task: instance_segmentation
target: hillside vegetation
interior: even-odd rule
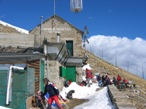
[[[146,109],[146,80],[143,79],[129,72],[125,71],[125,70],[118,67],[116,67],[109,63],[105,61],[98,57],[86,50],[82,49],[81,51],[84,55],[85,52],[88,57],[87,63],[89,63],[92,68],[92,70],[93,74],[97,72],[101,74],[101,75],[104,74],[108,73],[110,78],[112,79],[113,77],[117,77],[117,75],[120,75],[121,77],[129,80],[136,84],[136,88],[134,89],[128,89],[122,93],[126,93],[129,98],[134,105],[139,109]]]
[[[0,24],[0,32],[5,33],[21,33],[19,32],[15,29],[7,26],[3,26],[5,25]]]

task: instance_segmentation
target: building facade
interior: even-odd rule
[[[30,34],[34,34],[36,39],[36,45],[34,46],[40,46],[43,42],[44,39],[48,40],[46,41],[53,44],[54,43],[61,43],[65,44],[65,47],[68,53],[68,56],[71,57],[78,57],[79,60],[79,57],[83,57],[84,54],[80,51],[82,48],[82,37],[84,33],[80,30],[75,27],[60,17],[56,15],[54,15],[37,26],[37,27],[30,31]],[[47,59],[45,62],[45,77],[48,77],[52,82],[56,83],[59,88],[61,88],[63,83],[60,77],[64,77],[68,80],[76,81],[80,81],[80,76],[82,72],[81,68],[81,64],[80,66],[76,64],[68,65],[63,66],[61,62],[57,61],[57,59],[51,60],[52,59]],[[61,52],[61,50],[63,48],[57,49],[59,50],[58,51],[58,56],[59,58],[59,51]],[[62,53],[63,56],[65,54],[63,53]]]

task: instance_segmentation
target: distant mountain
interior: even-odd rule
[[[12,25],[8,23],[4,22],[0,20],[0,32],[7,33],[16,33],[29,34],[29,31],[18,27]]]

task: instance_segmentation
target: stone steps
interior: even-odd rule
[[[120,91],[113,85],[109,85],[108,87],[109,91],[109,95],[111,99],[111,101],[115,104],[116,108],[117,109],[136,109],[136,107],[131,103],[126,94]]]

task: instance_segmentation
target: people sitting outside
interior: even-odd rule
[[[124,78],[123,81],[124,85],[125,83],[126,89],[128,86],[126,85],[130,82],[128,80]]]
[[[110,84],[108,85],[112,85],[113,84],[113,80],[111,78],[110,80]]]
[[[92,80],[93,76],[91,70],[90,70],[86,68],[86,74],[87,84],[89,88],[92,83]]]
[[[73,82],[71,81],[73,80],[69,79],[68,84],[69,85]]]
[[[81,86],[86,86],[87,85],[86,81],[86,77],[84,75],[83,73],[82,77],[82,81],[77,83]]]
[[[110,85],[110,80],[108,75],[107,74],[105,78],[105,82],[104,86]]]
[[[121,84],[120,83],[122,79],[120,75],[118,75],[117,78],[117,84]]]
[[[97,83],[97,75],[95,75],[94,77],[93,75],[92,81],[93,83]]]
[[[37,98],[38,98],[37,102],[38,106],[36,106],[41,108],[39,109],[44,109],[45,105],[45,99],[43,95],[43,93],[40,89],[37,94]]]
[[[113,83],[116,87],[117,85],[117,81],[115,77],[113,77]]]
[[[102,78],[102,83],[104,87],[105,81],[105,77],[103,73]]]
[[[102,79],[100,73],[97,77],[98,84],[101,88],[102,84]]]
[[[64,77],[64,86],[67,87],[69,86],[68,81],[67,82],[66,77]]]

